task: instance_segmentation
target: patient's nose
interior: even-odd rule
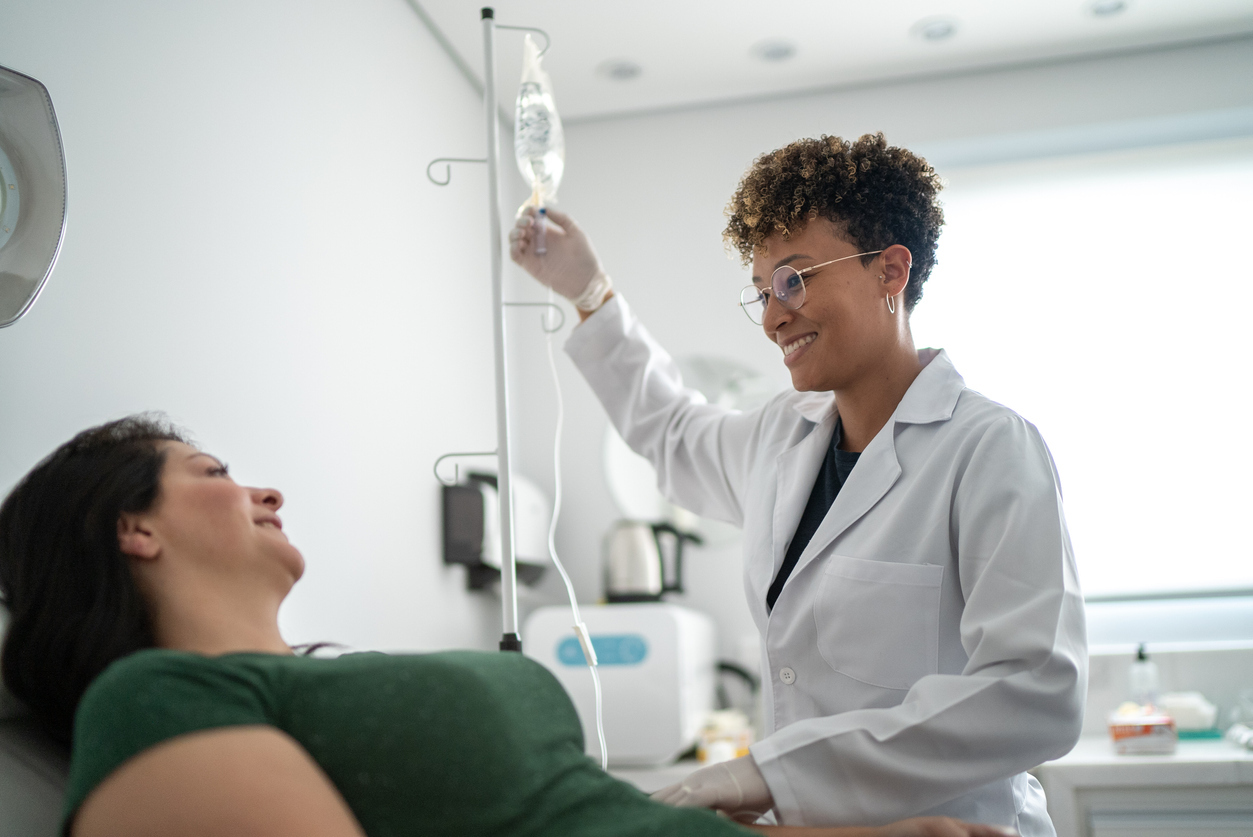
[[[283,495],[277,489],[267,488],[251,488],[253,502],[266,506],[275,511],[282,507],[284,500]]]

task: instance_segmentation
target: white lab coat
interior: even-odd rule
[[[1055,466],[1036,428],[1008,409],[967,388],[944,352],[920,352],[926,364],[883,429],[870,442],[794,569],[771,613],[764,602],[807,501],[835,426],[833,394],[784,392],[753,413],[728,412],[683,387],[676,365],[640,324],[619,294],[575,330],[565,346],[629,446],[654,463],[663,495],[694,512],[743,527],[747,602],[763,639],[764,737],[750,749],[775,799],[775,814],[782,825],[872,825],[929,813],[1017,828],[1026,837],[1053,835],[1039,783],[1023,771],[1070,751],[1080,732],[1087,674],[1084,614]]]

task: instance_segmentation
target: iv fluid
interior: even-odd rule
[[[515,139],[515,153],[520,172],[532,187],[533,195],[542,204],[554,198],[564,170],[564,144],[561,124],[551,105],[551,96],[541,94],[534,85],[524,84],[518,100]]]
[[[554,199],[564,170],[564,135],[561,121],[553,100],[549,78],[541,67],[539,51],[530,35],[525,38],[522,80],[516,104],[515,123],[515,156],[520,172],[532,189],[531,203],[540,207]]]

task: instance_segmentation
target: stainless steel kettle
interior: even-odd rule
[[[685,542],[703,543],[697,535],[682,531],[668,523],[652,523],[628,520],[617,521],[608,538],[605,574],[606,599],[612,603],[659,601],[665,592],[682,592],[682,550]],[[672,554],[673,574],[667,580],[662,546],[663,534],[673,541]]]

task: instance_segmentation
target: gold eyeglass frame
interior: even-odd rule
[[[770,293],[788,310],[798,310],[805,304],[807,287],[803,275],[838,262],[869,255],[876,255],[885,251],[881,249],[842,257],[798,270],[788,265],[783,265],[777,268],[771,273]],[[754,283],[745,286],[740,292],[740,306],[751,321],[757,325],[762,325],[768,300],[763,288]],[[776,290],[776,280],[781,274],[785,275],[796,274],[801,280],[800,302],[794,306],[790,305],[781,298]],[[765,304],[762,308],[762,320],[756,320],[750,312],[750,306],[762,303],[764,299]],[[751,289],[757,292],[757,297],[745,300],[745,295]]]

